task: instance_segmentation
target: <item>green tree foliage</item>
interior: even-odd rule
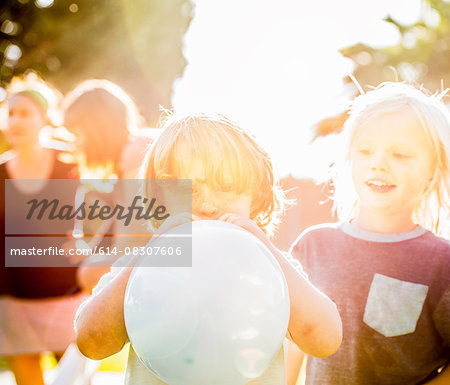
[[[412,25],[402,25],[390,17],[384,20],[393,24],[399,31],[401,38],[399,45],[386,48],[377,49],[361,44],[346,48],[341,51],[343,55],[353,60],[356,65],[354,76],[363,87],[375,86],[381,82],[399,80],[422,86],[432,91],[440,90],[443,83],[444,88],[450,87],[450,2],[443,0],[424,0],[421,19]]]
[[[31,69],[37,71],[44,78],[50,81],[64,93],[81,81],[90,78],[105,78],[116,82],[132,95],[149,124],[154,124],[159,116],[159,105],[170,108],[170,98],[174,80],[181,75],[186,64],[182,51],[182,40],[192,18],[193,6],[190,0],[53,0],[3,0],[0,6],[0,81],[3,86],[15,75],[21,74]]]
[[[450,0],[423,0],[422,15],[421,19],[412,25],[402,25],[389,16],[384,20],[393,24],[399,31],[401,37],[399,45],[377,49],[363,44],[359,44],[340,50],[344,56],[353,60],[355,64],[353,75],[364,91],[386,81],[404,81],[418,86],[422,86],[431,92],[436,92],[450,87]],[[331,133],[340,132],[347,118],[347,111],[343,111],[341,114],[324,119],[316,124],[314,128],[314,137],[325,136]],[[353,80],[348,76],[345,82],[353,84]],[[450,96],[446,95],[444,101],[448,102]],[[354,86],[354,96],[359,92]]]

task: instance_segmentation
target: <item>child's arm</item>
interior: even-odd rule
[[[135,265],[138,257],[124,256],[116,264],[116,266],[127,266],[121,268],[113,267],[110,273],[103,276],[93,291],[93,295],[81,305],[75,320],[76,340],[79,350],[87,357],[93,359],[102,359],[120,351],[127,341],[128,337],[126,330],[124,318],[124,301],[127,284],[134,265]],[[160,235],[172,228],[191,221],[191,215],[183,213],[172,217],[164,222],[156,234]]]
[[[335,304],[325,295],[312,285],[309,280],[299,273],[293,266],[266,238],[266,245],[270,244],[269,249],[277,259],[283,271],[288,285],[290,300],[290,311],[289,332],[295,344],[304,352],[310,355],[318,357],[326,357],[336,352],[342,341],[342,326],[341,319]]]
[[[99,291],[94,293],[80,308],[75,321],[76,337],[76,341],[79,349],[86,357],[97,360],[105,358],[120,351],[128,339],[125,325],[123,308],[126,286],[133,267],[126,267],[121,269],[117,275],[110,273],[103,277],[99,284],[103,286]]]
[[[288,330],[295,344],[305,353],[317,357],[326,357],[336,352],[342,342],[342,323],[335,304],[309,282],[309,280],[298,271],[279,250],[275,248],[255,223],[249,219],[235,214],[226,214],[219,219],[236,224],[255,235],[267,246],[279,263],[285,276],[289,291],[290,301],[290,317]]]

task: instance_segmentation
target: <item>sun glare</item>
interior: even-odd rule
[[[280,175],[314,176],[325,167],[323,154],[310,150],[311,127],[320,120],[343,111],[352,96],[342,79],[354,69],[353,62],[343,57],[337,50],[359,43],[368,44],[375,47],[387,47],[400,43],[400,35],[393,25],[383,20],[389,15],[400,23],[414,23],[421,15],[421,1],[417,0],[362,2],[354,0],[315,2],[297,2],[282,0],[274,6],[274,2],[255,0],[242,1],[196,0],[195,16],[186,35],[184,52],[188,63],[182,78],[175,83],[172,101],[177,112],[194,111],[221,112],[252,131],[272,155],[275,165]],[[360,61],[373,59],[361,56]]]

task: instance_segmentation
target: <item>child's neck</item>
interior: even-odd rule
[[[356,217],[352,221],[353,224],[363,230],[380,233],[405,233],[413,230],[418,226],[412,221],[411,215],[407,215],[400,213],[393,213],[388,215],[371,212],[369,213],[363,211],[358,213]]]

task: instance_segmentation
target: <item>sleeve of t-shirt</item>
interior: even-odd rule
[[[433,320],[437,330],[445,342],[450,349],[450,286],[449,284],[440,299],[434,311],[433,316]]]
[[[102,291],[123,269],[127,267],[133,266],[136,258],[136,256],[130,255],[125,255],[117,260],[111,267],[111,271],[103,275],[97,284],[94,288],[91,295],[85,301],[81,303],[76,313],[75,320],[75,327],[76,325],[76,321],[86,305]]]
[[[308,277],[304,270],[303,269],[302,265],[299,260],[294,258],[291,253],[287,252],[284,252],[282,253],[288,262],[294,267],[297,272],[305,278],[308,279]]]
[[[289,253],[295,261],[296,260],[303,268],[307,267],[307,263],[305,249],[305,233],[302,233],[294,242],[291,246]]]
[[[282,252],[283,255],[288,262],[294,267],[296,271],[306,279],[308,279],[307,275],[304,271],[300,262],[294,258],[293,257],[289,252]],[[286,333],[285,338],[293,343],[293,339],[290,333],[289,328]]]

